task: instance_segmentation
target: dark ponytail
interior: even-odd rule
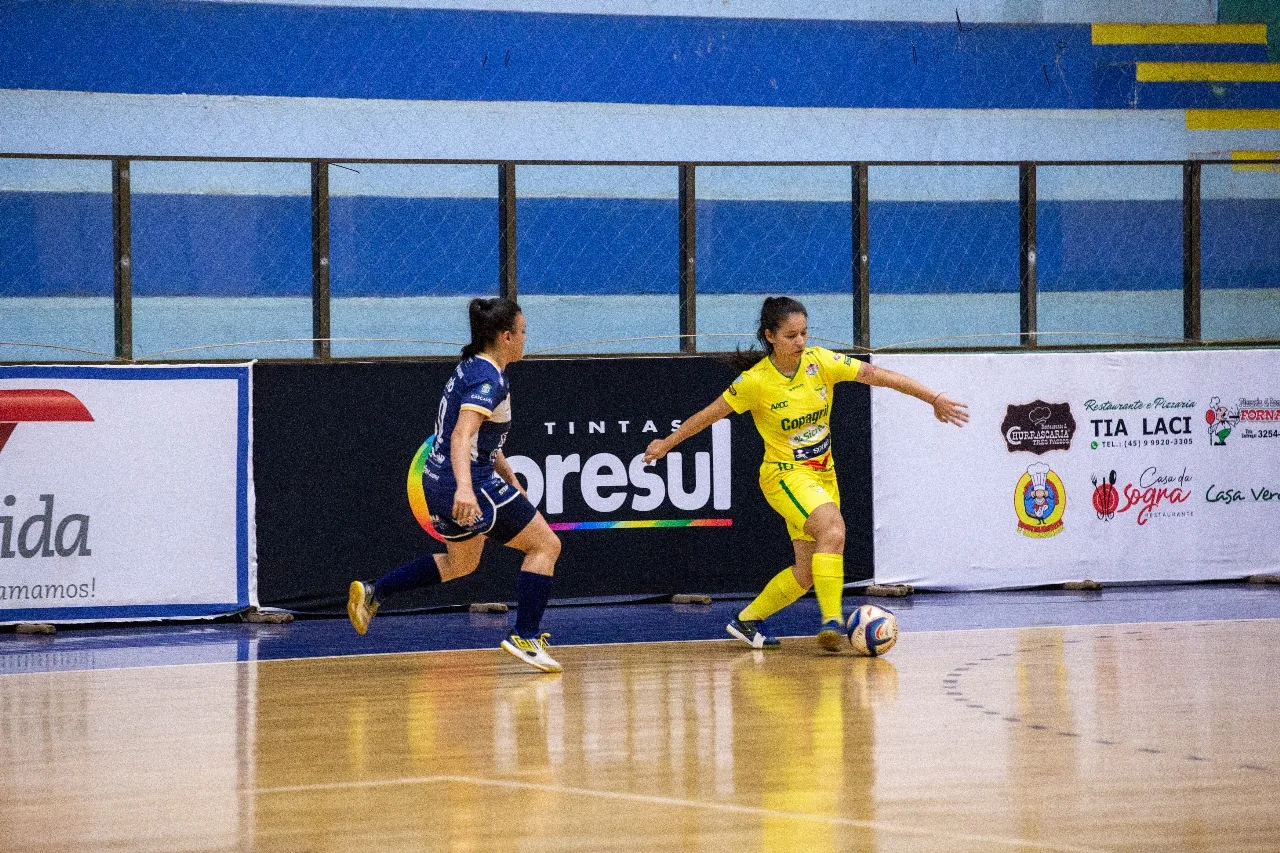
[[[462,348],[462,357],[466,359],[476,355],[493,343],[502,332],[515,330],[517,317],[521,314],[521,309],[516,302],[502,298],[483,299],[476,298],[471,300],[468,311],[469,315],[471,342]]]
[[[796,314],[808,315],[805,307],[797,300],[790,297],[766,297],[761,308],[757,337],[764,350],[764,355],[771,355],[774,348],[765,335],[766,331],[776,333],[789,316]],[[738,349],[727,357],[729,364],[741,372],[755,365],[761,359],[761,353],[754,346],[746,350]]]

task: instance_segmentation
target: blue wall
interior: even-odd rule
[[[111,295],[113,290],[112,207],[110,195],[102,193],[42,193],[0,192],[0,296],[39,296],[60,295],[93,296]]]
[[[993,108],[1181,107],[1219,103],[1257,106],[1277,103],[1280,84],[1229,86],[1229,100],[1214,96],[1209,87],[1145,87],[1135,104],[1133,59],[1212,59],[1220,61],[1266,61],[1266,45],[1184,45],[1093,48],[1089,25],[870,22],[637,16],[205,3],[29,0],[0,5],[0,88],[158,94],[255,95],[334,98],[818,107]]]
[[[138,296],[309,296],[311,287],[309,203],[306,197],[138,194],[133,201],[134,286]],[[480,295],[497,291],[497,205],[493,199],[337,197],[332,202],[333,296]],[[519,287],[526,294],[674,294],[677,290],[677,207],[668,200],[531,198],[517,202]],[[698,203],[698,288],[700,293],[848,293],[852,287],[849,203],[705,200]],[[875,293],[1017,293],[1018,210],[1015,202],[873,201],[869,210],[871,282]],[[1045,291],[1181,288],[1181,203],[1177,201],[1040,201],[1038,208],[1038,277]],[[0,193],[0,296],[107,295],[112,289],[110,200],[104,193]],[[1206,287],[1274,287],[1280,284],[1280,244],[1273,227],[1280,218],[1280,198],[1203,202],[1202,251]]]

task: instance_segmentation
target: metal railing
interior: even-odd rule
[[[514,299],[520,294],[516,260],[520,243],[517,216],[516,170],[522,166],[677,166],[678,250],[672,261],[678,269],[678,332],[680,353],[696,353],[698,336],[697,169],[710,166],[837,166],[849,169],[849,201],[852,211],[849,237],[852,310],[849,326],[853,350],[871,351],[871,271],[869,170],[879,166],[1017,166],[1019,327],[1016,346],[1026,348],[1057,345],[1038,329],[1037,204],[1037,169],[1048,166],[1180,166],[1182,173],[1182,339],[1162,344],[1205,345],[1202,336],[1201,180],[1204,165],[1233,166],[1230,160],[1187,161],[1008,163],[982,162],[956,163],[614,163],[537,163],[484,161],[497,170],[497,246],[499,294]],[[134,360],[133,327],[133,233],[131,167],[135,161],[186,161],[192,158],[111,158],[112,244],[115,360],[125,362]],[[331,280],[330,230],[331,226],[329,171],[332,162],[261,158],[243,162],[308,163],[310,170],[311,298],[312,359],[332,359]],[[444,161],[396,161],[367,162],[446,166]],[[1280,171],[1280,161],[1250,161],[1254,168],[1268,164]],[[1275,339],[1250,342],[1274,346]],[[0,155],[27,159],[34,155]]]

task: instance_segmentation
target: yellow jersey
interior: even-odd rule
[[[862,363],[855,358],[820,347],[809,347],[802,354],[795,375],[788,377],[781,373],[767,356],[737,377],[723,393],[723,398],[736,413],[751,412],[756,427],[765,442],[764,464],[780,463],[801,464],[820,470],[826,470],[831,464],[830,408],[836,383],[856,379]]]

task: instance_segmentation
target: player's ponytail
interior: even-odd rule
[[[807,312],[802,303],[795,299],[784,296],[779,297],[766,297],[761,309],[757,338],[764,348],[767,354],[772,355],[774,348],[766,336],[766,331],[776,333],[783,323],[793,314],[800,314],[807,317]]]
[[[521,309],[516,302],[502,298],[483,299],[476,298],[471,300],[468,307],[471,338],[470,343],[464,346],[461,352],[464,359],[477,355],[493,343],[502,332],[515,330],[517,317],[521,314]]]
[[[774,348],[765,335],[766,331],[776,333],[787,318],[794,314],[800,314],[807,317],[807,312],[802,303],[790,297],[766,297],[761,307],[757,338],[763,347],[765,355],[772,355]],[[726,361],[739,372],[744,371],[758,362],[761,357],[760,351],[753,346],[746,350],[738,349],[727,357]]]

